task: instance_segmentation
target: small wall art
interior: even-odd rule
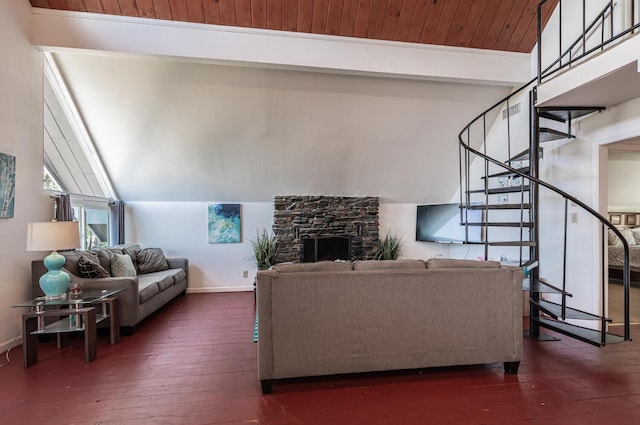
[[[0,153],[0,218],[13,218],[14,214],[15,188],[15,175],[16,171],[15,164],[15,157],[7,154]]]
[[[241,204],[216,203],[208,204],[208,233],[209,243],[241,243]]]

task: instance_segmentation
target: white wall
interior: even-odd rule
[[[271,232],[273,221],[273,202],[247,203],[238,201],[241,205],[242,227],[242,242],[237,244],[209,244],[207,237],[207,202],[128,202],[126,210],[126,232],[127,242],[136,243],[144,247],[161,247],[167,257],[186,257],[190,262],[190,286],[187,292],[215,292],[252,290],[256,269],[251,260],[251,247],[250,240],[255,239],[256,232],[265,229]],[[427,259],[440,256],[462,258],[475,258],[483,253],[477,253],[477,247],[419,242],[415,242],[416,204],[380,203],[380,230],[382,236],[391,231],[403,237],[403,249],[402,258]],[[243,271],[248,271],[248,278],[243,277]],[[448,198],[439,201],[447,202]]]
[[[5,65],[0,70],[0,152],[16,156],[16,193],[14,218],[0,219],[0,353],[18,342],[14,339],[21,334],[21,310],[10,306],[29,299],[31,291],[30,260],[44,258],[44,253],[25,252],[27,223],[31,221],[51,220],[50,201],[42,189],[43,139],[43,88],[42,55],[31,46],[28,39],[30,4],[23,0],[5,0],[0,3],[0,54]],[[21,358],[17,353],[11,356],[13,360]]]
[[[637,155],[631,156],[630,154],[628,159],[614,159],[609,158],[607,169],[608,205],[609,211],[631,212],[640,211],[640,190],[638,190],[638,182],[640,182],[640,160]]]
[[[340,196],[379,196],[387,202],[418,202],[431,195],[450,196],[457,184],[457,168],[450,166],[457,159],[456,135],[468,120],[509,90],[503,87],[293,71],[179,62],[163,58],[67,54],[56,54],[56,60],[70,87],[118,196],[125,201],[231,201],[269,202],[278,194],[326,194]],[[441,180],[436,187],[426,187],[425,182]]]
[[[126,205],[127,212],[125,233],[127,242],[136,243],[144,247],[161,247],[167,257],[183,257],[189,260],[190,281],[189,292],[212,292],[249,290],[253,288],[253,279],[257,270],[251,260],[251,247],[250,240],[255,239],[256,232],[265,229],[271,231],[273,220],[273,203],[241,203],[242,243],[208,244],[207,222],[208,216],[206,202],[131,202]],[[243,277],[243,271],[248,271],[248,277]]]

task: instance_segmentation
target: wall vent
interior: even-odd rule
[[[522,104],[518,103],[517,104],[510,107],[509,108],[502,111],[502,116],[503,120],[520,112],[521,110],[521,105]]]

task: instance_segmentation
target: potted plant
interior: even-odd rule
[[[402,237],[398,236],[397,233],[393,233],[389,232],[380,241],[380,245],[373,259],[380,260],[397,260],[402,252]]]
[[[256,231],[256,238],[250,241],[252,247],[253,253],[252,259],[258,270],[268,270],[275,262],[275,257],[277,253],[277,243],[275,235],[267,233],[266,229],[263,229],[262,232]],[[254,279],[254,299],[256,294],[257,275]]]
[[[256,237],[254,240],[250,240],[253,252],[253,258],[255,266],[260,270],[265,270],[270,268],[275,262],[275,258],[277,251],[277,244],[275,235],[267,233],[265,228],[260,232],[256,231]]]

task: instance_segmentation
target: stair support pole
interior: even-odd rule
[[[538,150],[539,148],[539,117],[538,112],[535,106],[536,100],[536,90],[535,87],[529,92],[530,116],[530,132],[529,173],[533,178],[538,178],[539,172]],[[539,196],[538,194],[539,190],[538,185],[531,181],[529,194],[530,198],[530,216],[532,220],[533,226],[530,230],[530,240],[539,242],[539,213],[538,208]],[[540,293],[534,292],[529,295],[533,302],[530,302],[529,337],[536,339],[540,337],[540,326],[538,320],[540,317],[540,311],[536,304],[540,299]],[[531,249],[530,261],[539,261],[539,243],[536,243]],[[530,279],[539,279],[539,266],[530,271]]]

